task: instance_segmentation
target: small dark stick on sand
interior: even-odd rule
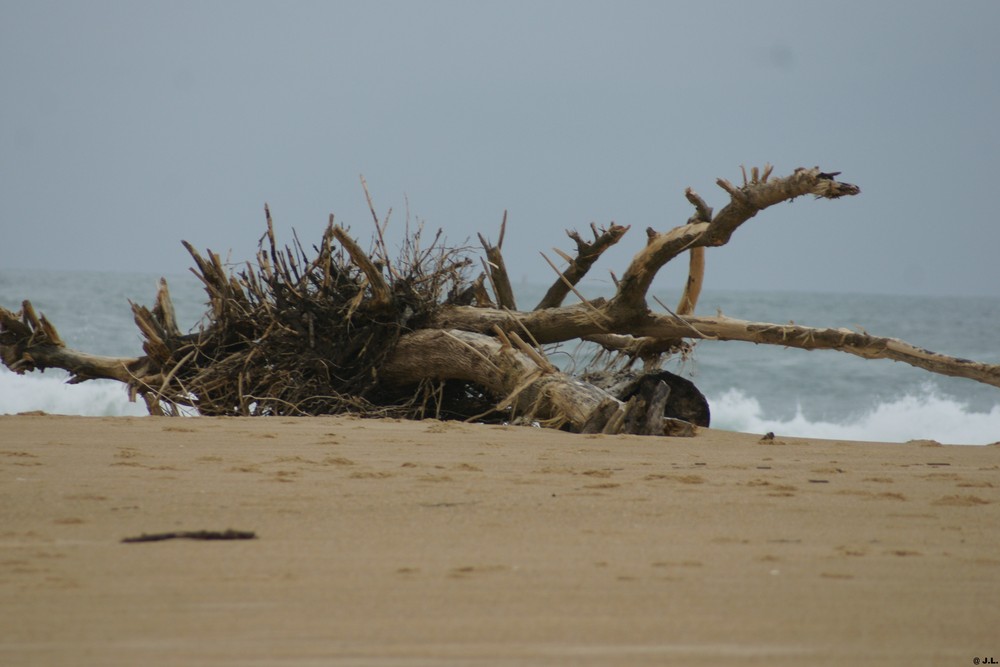
[[[171,532],[148,534],[144,533],[136,537],[128,537],[120,540],[124,543],[153,542],[174,539],[217,540],[229,540],[256,539],[256,533],[249,531],[228,530],[224,531],[203,531],[187,531]]]

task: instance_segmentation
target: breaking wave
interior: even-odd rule
[[[989,412],[974,411],[965,403],[942,394],[928,382],[918,392],[879,402],[863,413],[831,421],[807,417],[799,405],[794,416],[787,419],[775,418],[765,415],[758,400],[736,389],[727,390],[717,397],[709,397],[712,410],[712,426],[722,429],[755,433],[773,432],[778,435],[832,439],[902,442],[917,439],[929,439],[948,444],[988,444],[1000,442],[1000,404],[994,405]]]
[[[139,416],[148,414],[144,402],[129,403],[124,385],[119,382],[110,380],[93,380],[77,385],[65,384],[70,374],[56,369],[49,369],[43,374],[38,373],[22,376],[0,367],[0,414],[15,414],[20,412],[41,411],[52,414],[94,416]]]

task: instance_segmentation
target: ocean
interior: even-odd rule
[[[938,375],[888,360],[866,360],[836,351],[806,351],[738,342],[700,341],[688,360],[672,360],[665,368],[690,378],[710,400],[713,427],[742,431],[806,437],[903,442],[913,439],[931,439],[950,444],[987,444],[1000,441],[1000,388]],[[704,291],[697,312],[761,321],[863,329],[871,334],[894,337],[944,354],[1000,364],[1000,297],[938,297],[794,292]],[[25,298],[50,319],[70,347],[95,354],[130,356],[141,354],[140,336],[131,318],[129,300],[152,306],[160,275],[111,272],[53,272],[0,270],[0,305],[16,311]],[[129,403],[123,386],[113,381],[95,381],[66,386],[67,373],[56,370],[19,376],[0,366],[0,415],[31,411],[77,415],[146,415],[144,403]],[[204,312],[205,297],[199,282],[192,274],[167,275],[182,330],[196,328]],[[518,302],[533,305],[545,286],[519,285]],[[570,344],[552,356],[563,367],[583,362]],[[664,304],[675,305],[678,294],[657,292]]]

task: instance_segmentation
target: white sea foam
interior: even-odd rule
[[[800,407],[791,419],[777,419],[765,415],[758,400],[738,390],[731,389],[716,397],[709,397],[712,413],[712,426],[718,428],[755,433],[773,432],[780,435],[834,439],[900,442],[916,439],[929,439],[948,444],[988,444],[1000,441],[1000,403],[987,412],[977,412],[961,401],[940,394],[931,384],[926,384],[919,392],[880,402],[862,414],[840,422],[807,419]]]
[[[51,368],[43,374],[38,373],[21,376],[0,367],[0,414],[13,414],[30,411],[43,411],[51,414],[101,416],[146,415],[146,408],[143,402],[130,403],[123,384],[109,380],[93,380],[77,385],[66,385],[68,373]]]

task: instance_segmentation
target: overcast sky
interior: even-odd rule
[[[646,226],[664,230],[684,222],[691,212],[682,191],[691,185],[718,209],[728,200],[715,178],[740,179],[739,165],[775,164],[777,174],[816,164],[863,188],[861,196],[837,201],[799,200],[762,213],[741,229],[727,247],[709,251],[706,288],[776,289],[1000,296],[1000,222],[995,196],[1000,169],[1000,2],[832,2],[517,2],[61,2],[0,0],[0,269],[57,268],[182,273],[191,264],[179,240],[248,260],[264,227],[263,204],[268,201],[284,240],[294,227],[304,241],[317,241],[331,212],[367,243],[373,228],[358,177],[365,175],[380,215],[393,208],[393,238],[399,239],[407,213],[458,243],[480,231],[495,239],[504,208],[510,210],[505,252],[513,280],[549,281],[553,274],[538,252],[572,247],[563,230],[616,221],[633,229],[594,271],[598,280],[621,270],[644,242]],[[681,281],[681,266],[663,272],[656,288],[673,290]]]

